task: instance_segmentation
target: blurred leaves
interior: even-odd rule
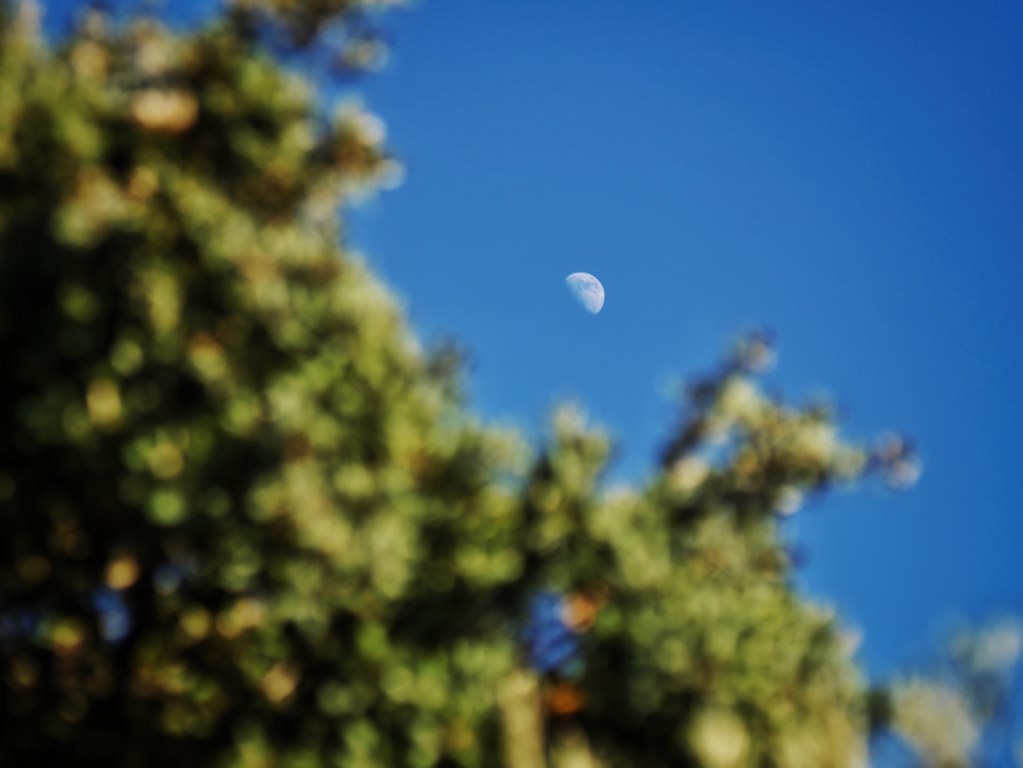
[[[148,19],[115,25],[94,14],[61,46],[48,49],[9,13],[0,32],[0,335],[6,371],[0,379],[0,763],[18,765],[278,765],[399,766],[572,765],[861,766],[868,733],[868,695],[833,613],[796,595],[778,526],[809,497],[873,472],[906,486],[914,460],[906,441],[891,437],[872,450],[844,442],[824,406],[792,407],[765,395],[754,377],[774,360],[766,337],[748,337],[722,368],[694,384],[659,471],[642,488],[606,489],[601,481],[611,441],[570,406],[555,413],[548,440],[531,454],[517,436],[480,425],[459,401],[457,355],[422,352],[389,294],[345,247],[337,207],[398,174],[380,120],[352,102],[324,117],[310,88],[268,53],[275,34],[308,51],[337,39],[370,46],[372,11],[389,2],[247,0],[202,30],[177,34]],[[896,720],[907,734],[922,733],[910,706],[918,688],[895,694]],[[347,66],[366,65],[379,54],[341,50]]]

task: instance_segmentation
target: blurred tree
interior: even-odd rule
[[[898,485],[917,470],[905,443],[890,439],[874,452],[840,442],[825,408],[789,408],[762,395],[753,378],[771,354],[765,339],[752,337],[719,372],[693,386],[689,406],[654,480],[637,490],[603,491],[599,481],[610,443],[569,408],[556,414],[549,443],[531,457],[516,437],[483,427],[462,407],[450,355],[422,353],[386,292],[345,249],[335,211],[348,198],[396,173],[378,119],[350,105],[325,116],[310,89],[271,55],[283,45],[300,57],[332,50],[347,68],[372,65],[367,12],[387,0],[245,0],[197,32],[173,33],[147,18],[117,24],[91,13],[59,47],[46,46],[33,28],[30,5],[0,4],[0,526],[0,764],[19,766],[538,766],[862,766],[868,733],[907,700],[868,696],[836,617],[795,594],[777,522],[809,495],[877,469]]]

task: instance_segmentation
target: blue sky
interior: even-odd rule
[[[918,487],[900,496],[870,485],[799,512],[793,531],[810,556],[799,577],[805,592],[832,603],[866,634],[860,656],[878,676],[921,661],[945,619],[1023,610],[1021,467],[1023,282],[1023,7],[1015,2],[726,3],[432,0],[387,20],[395,49],[389,67],[361,87],[366,102],[388,122],[390,142],[408,164],[407,184],[357,211],[349,237],[405,301],[413,324],[427,340],[455,336],[471,350],[473,403],[487,416],[538,432],[555,401],[574,398],[615,435],[619,449],[611,479],[642,479],[673,422],[672,382],[710,367],[739,332],[762,325],[778,334],[781,358],[767,385],[796,400],[827,392],[840,406],[847,435],[867,439],[890,427],[913,436],[926,465]],[[581,270],[596,274],[607,288],[606,308],[595,318],[580,310],[564,289],[563,276]]]
[[[608,480],[642,481],[674,422],[673,386],[716,363],[738,333],[757,327],[773,329],[780,341],[780,364],[767,383],[795,401],[826,392],[841,406],[846,435],[867,439],[891,427],[913,437],[926,463],[918,487],[901,496],[870,485],[799,512],[791,530],[810,556],[798,579],[806,593],[831,603],[866,635],[860,655],[874,676],[920,661],[944,619],[1023,611],[1020,569],[1023,364],[1020,360],[1023,281],[1023,6],[1014,0],[979,3],[891,0],[855,3],[560,0],[430,0],[383,20],[395,48],[386,69],[358,86],[366,101],[388,124],[391,145],[407,164],[407,183],[354,211],[348,237],[405,303],[414,328],[426,341],[457,338],[470,350],[472,404],[488,418],[539,434],[554,403],[574,398],[615,436],[618,452]],[[604,311],[593,317],[574,304],[562,280],[576,270],[597,274],[608,292]],[[72,2],[49,2],[51,25]]]

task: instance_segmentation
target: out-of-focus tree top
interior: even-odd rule
[[[906,701],[934,701],[920,688],[892,698],[869,697],[837,617],[794,593],[778,521],[808,497],[876,470],[895,480],[915,465],[904,442],[870,450],[841,441],[826,408],[785,406],[760,392],[754,374],[770,354],[764,339],[750,338],[721,369],[697,383],[659,471],[644,488],[608,490],[599,483],[610,442],[569,408],[557,412],[548,443],[530,452],[518,437],[480,425],[459,400],[457,369],[448,355],[421,351],[387,292],[347,250],[335,212],[347,198],[396,174],[379,119],[351,105],[325,117],[310,88],[267,52],[266,36],[282,31],[299,47],[390,2],[247,0],[196,32],[171,33],[150,18],[117,23],[94,13],[56,47],[32,34],[27,6],[0,5],[0,460],[0,765],[474,766],[597,765],[815,768],[862,765],[872,727],[917,721],[891,713]]]

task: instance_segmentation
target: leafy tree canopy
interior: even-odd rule
[[[277,44],[310,51],[341,29],[351,66],[369,62],[349,49],[367,43],[372,0],[246,0],[197,31],[172,33],[150,18],[119,24],[91,14],[67,40],[50,47],[32,32],[25,6],[5,5],[0,30],[0,497],[0,764],[9,765],[417,766],[668,765],[813,767],[863,765],[870,731],[923,689],[889,698],[869,695],[835,615],[796,594],[778,520],[804,498],[877,470],[896,484],[912,479],[915,464],[904,442],[893,438],[870,450],[841,440],[825,407],[790,407],[762,394],[754,375],[771,353],[764,339],[751,336],[719,370],[696,383],[658,471],[642,488],[607,489],[600,483],[610,441],[569,408],[556,413],[547,443],[532,451],[516,436],[480,424],[461,403],[452,356],[422,352],[387,292],[347,250],[335,212],[347,199],[397,173],[377,118],[349,105],[325,115],[312,90],[269,52]],[[971,744],[968,728],[939,764],[960,765]]]

